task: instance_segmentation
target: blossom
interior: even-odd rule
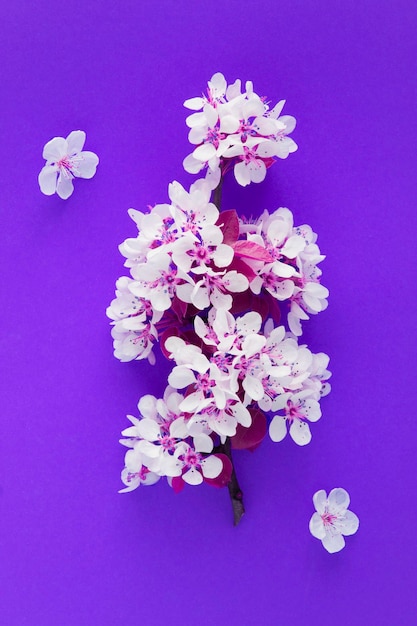
[[[309,528],[313,536],[321,540],[325,549],[330,553],[338,552],[344,548],[345,544],[344,536],[348,536],[354,534],[358,530],[359,524],[359,519],[354,513],[348,510],[350,499],[349,495],[346,490],[339,488],[334,488],[327,497],[326,490],[320,490],[315,493],[313,497],[313,501],[316,511],[310,519]]]
[[[52,195],[56,192],[62,199],[67,199],[73,192],[73,180],[75,177],[88,179],[94,176],[99,160],[98,156],[94,153],[89,151],[83,151],[86,135],[84,131],[77,130],[70,133],[65,140],[63,137],[55,137],[46,144],[43,150],[43,158],[47,161],[45,165],[38,176],[38,180],[41,191],[46,195]]]
[[[312,438],[308,422],[314,422],[321,418],[321,410],[318,401],[312,397],[312,392],[308,389],[295,394],[289,393],[284,394],[275,400],[274,405],[274,410],[285,410],[285,416],[275,415],[270,425],[269,431],[271,439],[276,442],[281,441],[286,436],[287,432],[286,424],[289,423],[289,432],[292,439],[300,446],[308,444]]]

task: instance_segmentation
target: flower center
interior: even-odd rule
[[[321,515],[321,520],[322,518],[323,523],[326,527],[331,526],[333,526],[334,522],[337,518],[337,516],[333,515],[327,511]]]

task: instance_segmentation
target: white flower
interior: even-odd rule
[[[222,460],[217,455],[202,456],[212,451],[212,443],[208,444],[209,436],[201,436],[198,438],[194,439],[194,448],[186,443],[180,443],[173,457],[177,471],[172,473],[177,476],[182,474],[182,479],[187,483],[191,485],[197,485],[202,483],[204,478],[214,479],[221,473],[223,466]]]
[[[42,169],[38,177],[38,181],[42,192],[47,195],[52,195],[56,192],[62,199],[66,199],[73,193],[73,178],[77,177],[88,179],[94,176],[99,161],[98,157],[95,153],[88,151],[83,151],[86,135],[84,131],[77,130],[70,133],[65,140],[63,137],[55,137],[45,145],[43,152],[43,157],[47,160],[46,164]]]
[[[320,490],[315,493],[313,497],[313,501],[316,511],[310,519],[309,528],[313,536],[321,540],[324,547],[329,553],[337,552],[343,549],[345,545],[344,536],[348,536],[354,534],[358,530],[359,524],[359,519],[354,513],[348,510],[350,499],[349,494],[343,488],[335,488],[330,492],[328,498],[325,490]]]
[[[285,409],[285,416],[275,415],[270,425],[269,432],[272,440],[276,442],[283,440],[287,433],[286,423],[289,422],[289,430],[291,438],[300,446],[308,444],[311,440],[311,433],[307,421],[314,422],[320,419],[321,415],[321,410],[318,401],[311,397],[311,390],[304,390],[295,394],[288,393],[281,395],[274,403],[274,410]]]

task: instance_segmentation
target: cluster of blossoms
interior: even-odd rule
[[[157,204],[147,213],[131,210],[130,214],[138,229],[137,237],[128,239],[119,247],[126,260],[125,264],[130,270],[131,277],[122,277],[116,283],[116,296],[108,310],[108,315],[113,321],[112,331],[116,357],[123,361],[147,358],[154,363],[153,346],[165,329],[174,327],[181,329],[190,324],[194,315],[200,311],[220,310],[237,311],[251,308],[278,321],[284,312],[293,335],[302,335],[301,321],[327,308],[328,291],[320,282],[321,271],[317,265],[324,258],[315,242],[317,237],[308,225],[294,227],[292,213],[283,207],[271,214],[266,211],[253,223],[244,223],[233,210],[220,213],[210,200],[211,190],[207,182],[201,178],[193,184],[188,192],[178,183],[172,183],[169,187],[170,204]]]
[[[200,97],[191,98],[184,103],[187,108],[197,112],[188,116],[186,123],[190,129],[188,137],[191,144],[196,146],[191,154],[186,157],[183,163],[185,170],[191,173],[197,173],[207,168],[207,176],[218,182],[227,169],[233,167],[236,181],[244,187],[252,182],[262,182],[266,175],[266,170],[274,161],[275,157],[284,159],[291,153],[297,150],[297,145],[288,135],[294,130],[296,122],[294,117],[281,114],[285,101],[280,101],[271,110],[265,100],[254,92],[252,82],[247,81],[243,92],[240,79],[228,86],[222,73],[216,73],[208,83],[207,93]]]
[[[195,485],[204,481],[217,486],[229,485],[237,523],[243,510],[236,514],[241,496],[231,457],[231,448],[254,450],[268,433],[278,443],[288,434],[300,446],[311,441],[310,424],[321,418],[320,400],[329,390],[328,356],[323,353],[314,354],[297,340],[302,333],[301,321],[327,308],[328,290],[321,284],[319,264],[324,258],[316,244],[317,236],[308,225],[295,226],[291,211],[283,207],[251,221],[241,219],[235,210],[219,211],[219,193],[224,175],[233,167],[238,183],[260,182],[276,157],[284,158],[298,146],[286,135],[295,127],[295,119],[281,115],[283,101],[270,110],[248,82],[242,93],[240,80],[228,87],[222,74],[215,74],[209,83],[206,97],[189,99],[184,105],[198,112],[188,116],[191,143],[197,146],[184,162],[185,169],[196,173],[207,167],[207,175],[193,183],[188,191],[177,181],[168,186],[169,203],[155,205],[144,212],[131,209],[128,213],[137,226],[137,235],[125,240],[119,247],[131,276],[123,276],[116,282],[116,296],[106,312],[111,319],[115,356],[123,361],[147,359],[154,364],[156,343],[173,365],[163,399],[147,395],[139,399],[139,417],[128,416],[132,425],[123,432],[122,443],[128,447],[122,478],[126,491],[154,483],[163,475],[177,492],[187,483]]]
[[[281,441],[287,433],[287,424],[292,438],[298,445],[305,445],[312,439],[308,422],[316,422],[321,416],[319,400],[328,390],[328,357],[322,353],[314,354],[304,345],[300,346],[292,334],[286,332],[284,326],[274,327],[271,317],[264,325],[260,313],[250,312],[235,318],[227,309],[209,309],[207,322],[199,315],[194,318],[194,342],[173,334],[166,338],[164,348],[176,364],[168,378],[168,385],[163,400],[146,395],[138,404],[141,420],[129,417],[134,425],[123,432],[123,443],[129,447],[122,476],[128,491],[144,483],[155,482],[162,475],[179,479],[174,483],[177,489],[184,481],[191,484],[218,478],[222,486],[229,468],[224,466],[224,455],[210,455],[216,446],[217,451],[231,437],[233,447],[255,448],[260,442],[267,431],[266,413],[271,415],[269,433],[273,441]]]

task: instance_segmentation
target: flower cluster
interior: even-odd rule
[[[185,483],[196,485],[206,480],[218,478],[223,470],[222,454],[210,454],[213,450],[213,440],[205,433],[197,433],[189,437],[184,417],[180,407],[185,398],[168,386],[163,399],[157,399],[151,395],[143,396],[137,405],[142,419],[128,416],[133,425],[123,431],[121,443],[128,448],[125,458],[125,467],[122,472],[122,481],[126,486],[121,492],[133,491],[141,484],[150,485],[158,481],[161,476],[169,476],[170,484],[179,491]]]
[[[294,226],[293,214],[286,208],[264,213],[254,221],[242,220],[235,210],[220,211],[219,190],[227,170],[232,168],[240,185],[261,181],[275,157],[285,158],[297,145],[287,136],[295,126],[294,118],[280,115],[284,102],[270,110],[264,100],[255,94],[249,82],[242,93],[240,80],[229,86],[221,74],[212,76],[206,96],[186,101],[185,105],[195,111],[188,119],[190,141],[197,146],[184,162],[187,171],[198,172],[207,167],[207,175],[193,183],[188,192],[178,181],[168,185],[169,202],[156,205],[143,212],[131,209],[128,213],[137,226],[137,235],[126,239],[119,247],[131,276],[120,277],[116,284],[116,296],[106,312],[111,319],[115,356],[123,361],[146,359],[155,364],[155,344],[173,364],[163,399],[145,395],[138,403],[140,418],[128,416],[132,425],[123,432],[122,443],[128,447],[122,477],[126,491],[154,483],[163,475],[177,492],[187,483],[195,485],[204,481],[213,485],[229,487],[237,524],[244,509],[232,462],[231,449],[256,449],[268,432],[274,442],[282,441],[287,433],[300,446],[311,441],[310,424],[321,418],[320,399],[329,392],[328,356],[323,353],[315,354],[297,340],[302,333],[301,321],[327,308],[328,291],[321,283],[319,264],[324,258],[316,244],[317,236],[308,225]]]
[[[243,92],[240,79],[228,86],[222,73],[216,73],[208,83],[207,94],[186,100],[184,106],[196,112],[188,116],[186,122],[190,129],[188,137],[191,144],[196,146],[191,154],[186,157],[183,163],[185,170],[196,174],[207,167],[209,177],[218,182],[227,169],[233,167],[236,181],[244,187],[252,182],[261,183],[266,175],[266,170],[274,161],[275,157],[283,159],[293,152],[297,150],[297,145],[288,135],[295,129],[296,121],[294,117],[281,114],[285,101],[280,101],[271,110],[264,99],[254,92],[252,82],[247,81]]]
[[[195,341],[191,342],[175,335],[166,337],[164,347],[176,364],[168,378],[168,386],[163,400],[146,395],[138,404],[142,420],[129,416],[133,426],[123,431],[123,443],[129,447],[121,477],[130,491],[142,483],[151,484],[163,476],[181,479],[190,484],[198,484],[205,479],[214,479],[228,471],[223,455],[204,456],[213,452],[214,444],[223,444],[230,437],[235,447],[255,448],[266,433],[266,412],[272,415],[269,430],[272,441],[280,441],[285,437],[288,424],[291,437],[298,445],[305,445],[312,439],[308,423],[317,421],[321,415],[318,401],[326,390],[328,356],[321,354],[314,354],[305,346],[299,346],[293,335],[282,326],[275,328],[269,318],[262,331],[262,316],[256,312],[249,312],[236,318],[227,310],[213,308],[209,311],[207,323],[199,315],[194,318]],[[182,396],[177,390],[184,390]]]
[[[321,271],[316,265],[324,259],[316,243],[317,236],[307,224],[294,228],[292,212],[282,207],[270,215],[267,211],[254,223],[246,223],[239,219],[235,211],[226,211],[220,214],[215,205],[210,202],[210,185],[201,179],[193,184],[188,192],[177,182],[169,186],[170,204],[157,204],[147,213],[131,210],[131,215],[139,230],[137,237],[127,239],[120,247],[132,277],[121,277],[116,284],[116,297],[108,309],[108,315],[113,321],[115,356],[123,361],[147,358],[154,362],[152,348],[164,328],[183,327],[190,323],[194,314],[199,311],[242,309],[254,308],[279,320],[282,307],[286,304],[288,325],[294,335],[300,336],[302,332],[300,321],[327,308],[328,291],[320,282]]]

